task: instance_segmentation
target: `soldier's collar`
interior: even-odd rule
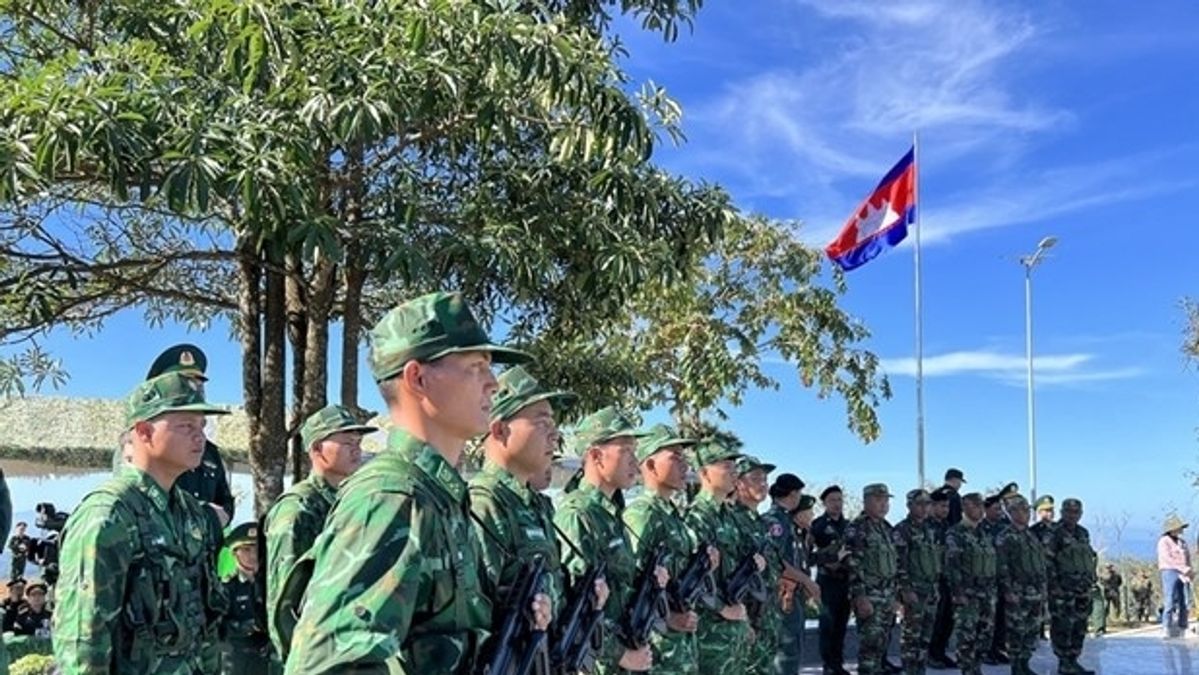
[[[312,484],[319,494],[332,504],[335,500],[337,488],[332,485],[325,476],[314,471],[309,477]]]
[[[137,489],[144,494],[157,509],[164,512],[169,512],[172,498],[178,499],[177,495],[181,490],[177,488],[177,482],[169,493],[163,489],[153,477],[137,467],[129,465],[127,469],[119,474],[129,480],[133,481]]]
[[[517,496],[525,503],[531,503],[533,499],[535,492],[529,487],[527,483],[523,483],[509,471],[490,460],[486,460],[480,472],[486,475],[495,476],[499,483],[505,486]]]
[[[587,499],[602,506],[605,510],[614,515],[619,515],[621,509],[615,498],[615,492],[611,498],[603,492],[599,487],[584,479],[580,483],[577,491]]]
[[[457,502],[461,502],[465,499],[468,487],[456,469],[434,448],[403,429],[396,427],[389,432],[387,448],[396,452],[409,461],[435,481]]]

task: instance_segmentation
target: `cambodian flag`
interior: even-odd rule
[[[836,239],[825,248],[828,257],[846,271],[859,267],[877,256],[882,252],[899,244],[907,235],[909,225],[915,224],[916,208],[915,188],[916,184],[916,167],[913,148],[888,172],[875,189],[853,213]]]

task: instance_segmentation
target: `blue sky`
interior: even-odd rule
[[[1199,202],[1199,95],[1193,88],[1199,65],[1199,5],[1187,2],[1001,3],[759,0],[747,3],[708,2],[691,34],[665,45],[656,36],[623,29],[633,76],[663,84],[683,106],[687,144],[659,151],[658,160],[674,171],[724,184],[743,208],[796,222],[801,238],[822,246],[920,131],[924,272],[927,459],[931,478],[951,465],[964,468],[972,487],[990,488],[1010,479],[1028,484],[1024,375],[1023,276],[1016,259],[1049,233],[1061,240],[1035,277],[1040,492],[1083,497],[1093,526],[1130,514],[1126,542],[1150,538],[1168,508],[1199,516],[1187,470],[1199,467],[1199,379],[1180,357],[1181,297],[1199,294],[1199,277],[1185,252],[1199,249],[1199,231],[1188,207]],[[855,486],[880,479],[903,491],[915,483],[912,282],[912,249],[905,245],[850,274],[845,307],[875,332],[867,346],[884,358],[896,395],[882,407],[883,438],[866,447],[847,431],[840,402],[816,400],[785,365],[772,365],[784,388],[752,394],[730,423],[756,452],[820,486],[833,478]],[[160,347],[180,338],[198,342],[211,354],[214,398],[239,401],[237,349],[223,330],[193,336],[174,326],[145,332],[139,315],[126,313],[92,337],[53,336],[46,344],[73,374],[62,394],[120,397]]]

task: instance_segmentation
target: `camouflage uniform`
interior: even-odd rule
[[[60,559],[61,573],[53,630],[55,659],[62,675],[97,672],[187,674],[219,671],[218,627],[227,599],[214,571],[222,536],[211,511],[176,485],[165,490],[145,472],[130,466],[85,497],[66,522]],[[227,411],[206,404],[198,387],[189,379],[175,372],[143,382],[126,402],[127,427],[172,411],[221,414]]]
[[[702,607],[697,635],[699,672],[703,675],[742,675],[746,672],[748,652],[749,626],[746,621],[728,621],[716,611]],[[727,578],[737,566],[744,554],[742,540],[733,516],[730,504],[702,489],[696,496],[685,515],[686,521],[699,540],[710,542],[720,550],[720,567],[713,572],[717,586],[722,588]],[[706,441],[696,448],[696,465],[700,467],[720,461],[740,457],[737,452],[716,441]]]
[[[1090,544],[1089,533],[1081,524],[1071,527],[1060,521],[1052,530],[1047,549],[1049,568],[1048,588],[1051,624],[1051,640],[1054,652],[1061,662],[1060,673],[1078,673],[1087,672],[1076,662],[1082,651],[1092,599],[1091,593],[1096,581],[1095,553]],[[1067,508],[1073,500],[1064,500],[1063,509]]]
[[[1149,621],[1152,615],[1153,583],[1146,573],[1141,572],[1134,577],[1130,587],[1133,602],[1132,617],[1133,621],[1142,622]]]
[[[262,580],[256,576],[247,576],[239,569],[222,582],[230,604],[229,609],[223,620],[222,635],[224,642],[223,675],[262,675],[279,672],[278,664],[274,660],[269,638],[264,623],[265,613],[258,585]],[[257,546],[257,526],[253,523],[245,523],[234,528],[226,538],[225,545],[231,550],[246,546]]]
[[[997,579],[995,611],[992,624],[993,628],[991,644],[984,647],[985,654],[995,661],[1002,657],[1007,643],[1007,627],[1006,604],[1003,600],[1006,592],[1002,579]],[[1000,539],[1010,526],[1010,521],[1005,513],[997,519],[984,518],[979,527],[983,533],[991,538],[993,544],[997,548]],[[991,498],[997,501],[1004,501],[1003,495],[1006,493],[1002,490],[1001,493]],[[1004,490],[1015,490],[1015,484],[1010,484]]]
[[[929,645],[933,631],[939,599],[938,585],[941,573],[943,552],[934,526],[926,520],[916,521],[909,516],[895,526],[892,533],[897,559],[897,585],[904,612],[901,639],[901,658],[906,675],[921,675],[926,672]],[[915,594],[915,602],[909,602],[905,595]],[[924,499],[928,500],[928,493],[921,490]]]
[[[27,559],[32,547],[32,538],[26,534],[14,535],[9,539],[8,547],[12,552],[12,558],[10,575],[10,579],[22,578],[24,575]]]
[[[1029,662],[1035,650],[1041,627],[1041,613],[1046,593],[1047,571],[1043,545],[1028,527],[1022,528],[1013,525],[1005,530],[999,539],[997,550],[999,579],[1006,592],[1005,599],[1007,623],[1007,646],[1012,662],[1012,675],[1026,675],[1030,674]]]
[[[868,617],[856,616],[859,642],[858,673],[862,675],[874,675],[887,672],[885,663],[888,640],[894,621],[894,607],[896,599],[897,552],[892,539],[892,527],[884,518],[874,519],[863,513],[853,520],[846,529],[845,542],[849,554],[846,559],[849,569],[849,596],[856,613],[856,600],[866,598],[874,609]],[[888,494],[886,485],[873,484],[864,487],[864,497]]]
[[[322,530],[337,495],[337,489],[321,474],[314,471],[308,477],[292,486],[277,499],[263,520],[265,535],[265,563],[262,567],[266,575],[266,608],[268,633],[276,654],[282,659],[287,657],[299,607],[292,606],[283,592],[284,583],[298,561],[311,547]],[[310,416],[301,427],[301,446],[309,451],[314,444],[340,432],[365,434],[376,431],[376,427],[358,424],[350,410],[342,406],[329,405]],[[277,606],[282,600],[286,606]]]
[[[644,568],[661,545],[667,549],[666,566],[672,579],[680,577],[698,546],[698,541],[687,525],[683,515],[673,501],[647,489],[631,501],[623,512],[623,520],[630,533],[633,550]],[[652,638],[653,672],[668,675],[693,675],[698,672],[698,647],[695,634],[668,630],[664,633],[655,633]],[[637,456],[639,461],[643,462],[663,449],[671,447],[689,447],[696,444],[695,440],[683,438],[667,425],[654,425],[638,443]]]
[[[979,527],[963,520],[949,530],[946,536],[946,548],[945,569],[949,588],[953,598],[964,598],[964,603],[955,606],[954,628],[957,645],[957,660],[963,675],[981,675],[979,659],[991,643],[995,602],[997,565],[994,544]]]
[[[323,532],[289,576],[294,577],[309,560],[312,568],[285,673],[467,673],[473,670],[492,615],[492,604],[482,591],[480,560],[469,519],[468,485],[440,451],[399,425],[390,431],[386,449],[342,483]],[[491,344],[459,294],[433,293],[407,302],[387,313],[371,331],[369,365],[377,383],[396,378],[410,361],[431,362],[458,351],[487,351],[494,362],[520,362],[528,359],[523,354]]]
[[[782,627],[782,614],[777,591],[782,567],[781,556],[777,549],[769,545],[769,525],[755,509],[736,500],[730,508],[743,538],[743,550],[747,553],[762,548],[767,567],[761,572],[762,584],[766,591],[766,601],[750,605],[750,624],[753,629],[753,639],[748,649],[747,672],[751,675],[764,675],[772,672]],[[764,463],[754,457],[746,455],[737,460],[738,473],[743,476],[753,470],[762,469],[768,474],[775,469],[774,465]]]

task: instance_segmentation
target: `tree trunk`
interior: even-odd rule
[[[260,302],[261,270],[259,257],[245,242],[239,242],[238,275],[239,279],[238,300],[238,323],[242,354],[242,377],[244,408],[247,416],[250,446],[248,452],[254,484],[256,513],[266,504],[259,489],[260,477],[266,473],[263,450],[259,442],[262,412],[261,349],[261,306]]]
[[[288,336],[291,346],[293,380],[292,384],[291,413],[288,425],[289,430],[290,464],[293,482],[301,481],[307,476],[308,468],[307,456],[297,432],[306,417],[303,411],[304,389],[307,378],[306,359],[308,332],[308,316],[306,308],[306,293],[302,260],[296,253],[288,253],[287,258],[287,268],[286,288]]]
[[[304,355],[306,377],[304,382],[302,411],[305,417],[312,414],[327,404],[328,366],[328,335],[331,309],[335,290],[336,265],[323,254],[319,254],[313,266],[308,298],[307,338]]]
[[[340,392],[341,404],[349,408],[361,419],[364,415],[363,409],[359,406],[358,395],[358,373],[360,336],[362,329],[361,301],[365,280],[365,272],[361,259],[361,250],[354,241],[347,246],[346,253],[347,258],[344,268],[344,292],[343,333],[341,355]]]
[[[251,457],[255,484],[256,510],[261,513],[267,509],[282,491],[287,442],[285,418],[285,368],[286,317],[284,273],[279,268],[280,259],[276,264],[267,267],[265,277],[262,379],[262,406],[261,419],[254,442],[257,453]]]

